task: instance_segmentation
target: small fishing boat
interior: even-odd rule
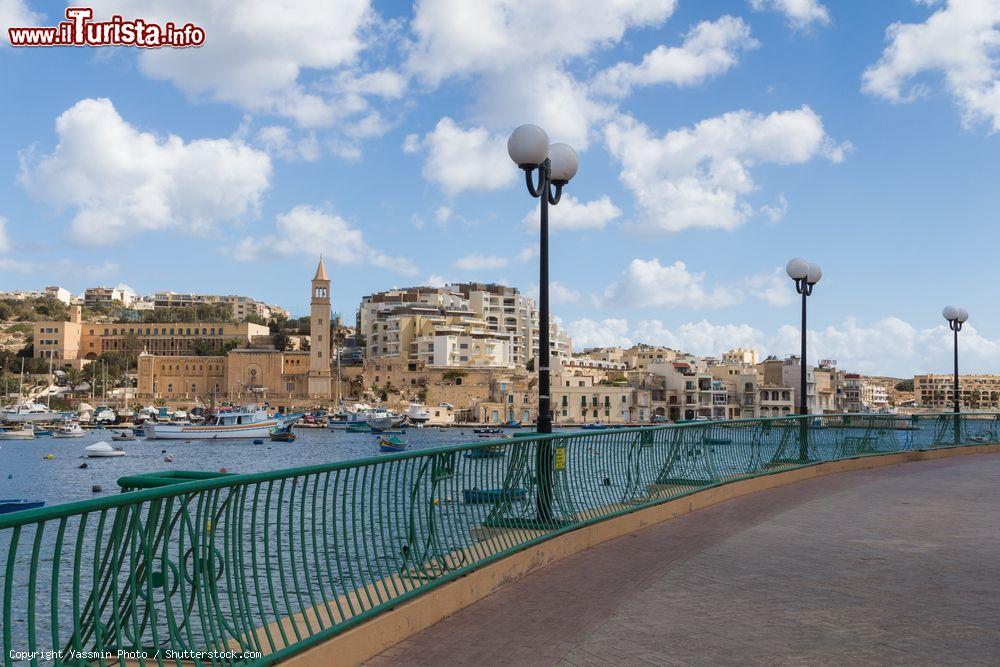
[[[122,430],[113,432],[112,437],[112,441],[135,441],[136,437],[131,430]]]
[[[345,428],[346,432],[351,433],[371,433],[371,427],[366,423],[364,424],[350,425]]]
[[[106,441],[100,441],[92,445],[87,446],[84,450],[86,456],[90,458],[119,457],[127,455],[124,450],[115,448]]]
[[[601,422],[596,422],[592,423],[584,424],[579,428],[589,430],[604,430],[609,428],[608,425]]]
[[[482,447],[468,450],[464,453],[464,457],[469,459],[490,458],[497,458],[505,456],[505,452],[501,447],[493,446],[488,447]]]
[[[39,437],[52,436],[54,431],[52,427],[48,426],[43,427],[36,424],[33,427],[35,437]]]
[[[527,490],[523,488],[510,488],[482,489],[475,488],[463,490],[463,498],[465,503],[472,504],[507,502],[515,502],[524,500],[527,495]]]
[[[86,432],[80,425],[76,423],[70,424],[58,427],[54,431],[52,437],[57,438],[75,438],[84,436]]]
[[[474,428],[473,433],[482,435],[489,434],[502,434],[503,432],[501,428],[497,427],[488,427],[486,428]]]
[[[275,427],[271,428],[269,434],[270,440],[280,442],[294,442],[297,438],[296,434],[292,431],[291,425],[284,427]]]
[[[4,514],[19,511],[39,508],[44,506],[45,501],[33,501],[25,499],[0,499],[0,514]]]
[[[504,428],[513,429],[521,428],[522,423],[514,420],[509,420],[504,424]]]
[[[30,424],[19,428],[8,428],[0,429],[0,440],[19,440],[34,439],[35,435],[34,429],[33,429]]]
[[[396,428],[382,429],[371,427],[369,433],[378,434],[402,434],[406,432],[406,428]]]
[[[396,452],[405,451],[408,447],[408,442],[395,436],[382,436],[379,441],[380,452]]]

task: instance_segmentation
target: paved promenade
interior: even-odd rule
[[[540,570],[375,657],[369,665],[493,665],[804,664],[995,665],[1000,663],[1000,454],[944,459],[835,475],[733,500],[604,544]]]

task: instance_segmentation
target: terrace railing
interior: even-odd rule
[[[1000,415],[865,415],[702,422],[500,439],[264,473],[212,477],[208,474],[122,478],[122,494],[0,516],[0,581],[4,662],[83,664],[148,663],[270,664],[325,640],[404,601],[485,564],[565,532],[719,484],[831,460],[911,450],[1000,442]],[[550,493],[551,513],[539,521],[536,506],[540,493]],[[550,458],[539,475],[537,453],[542,446]]]

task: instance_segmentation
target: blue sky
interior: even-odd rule
[[[93,2],[97,14],[197,23],[206,29],[206,45],[194,50],[0,47],[0,289],[32,288],[56,282],[76,291],[95,284],[127,284],[141,294],[166,289],[246,294],[306,313],[308,280],[320,251],[327,255],[335,308],[351,319],[361,295],[393,286],[471,280],[508,282],[530,292],[538,287],[532,200],[505,154],[504,139],[515,125],[533,121],[579,149],[581,170],[552,214],[553,307],[577,346],[647,341],[710,355],[743,343],[776,355],[797,351],[798,304],[781,267],[796,254],[823,265],[824,277],[810,300],[812,350],[855,370],[901,374],[948,370],[950,341],[939,310],[953,301],[973,314],[963,338],[964,369],[991,372],[1000,365],[1000,314],[991,307],[997,229],[1000,97],[997,68],[1000,0],[838,2],[813,0],[561,2],[427,0],[418,4],[356,1],[279,3],[109,2]],[[56,24],[64,6],[29,0],[0,0],[0,24]]]

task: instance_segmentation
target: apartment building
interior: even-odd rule
[[[862,400],[862,387],[863,383],[861,375],[854,373],[847,373],[844,377],[844,411],[851,414],[860,413],[864,411]]]
[[[80,306],[71,306],[69,320],[65,322],[38,322],[34,324],[34,357],[70,361],[94,359],[104,352],[147,352],[153,355],[194,355],[196,342],[203,341],[209,350],[221,350],[227,341],[234,341],[238,346],[245,347],[269,336],[268,327],[251,323],[104,323],[82,321]]]
[[[84,306],[91,308],[97,308],[112,305],[113,302],[119,302],[127,308],[135,297],[133,293],[127,290],[118,288],[100,287],[87,288],[84,293]]]
[[[764,375],[764,384],[771,387],[792,387],[795,408],[800,405],[801,377],[801,360],[799,356],[793,355],[783,360],[771,357],[757,365]],[[808,414],[815,414],[819,412],[818,406],[816,369],[806,367],[806,409]]]
[[[630,369],[646,371],[654,364],[658,365],[669,364],[683,355],[668,347],[639,344],[623,351],[620,358]]]
[[[960,409],[965,410],[994,410],[1000,408],[1000,375],[968,375],[960,376],[959,389]],[[924,374],[914,376],[914,393],[917,406],[941,410],[950,410],[954,407],[953,375]]]
[[[365,337],[367,358],[372,361],[393,358],[415,364],[434,365],[444,360],[456,359],[455,365],[471,364],[475,358],[483,365],[527,367],[529,360],[537,357],[539,344],[538,315],[534,300],[523,297],[516,288],[501,285],[478,283],[461,283],[440,287],[412,287],[369,295],[363,298],[358,313],[359,332]],[[550,322],[550,354],[555,358],[569,357],[572,353],[571,341],[555,322]]]
[[[64,288],[57,286],[48,286],[41,290],[26,290],[0,291],[0,299],[8,299],[21,301],[30,299],[53,298],[67,305],[71,303],[72,296],[70,292]]]
[[[861,386],[861,398],[864,411],[869,412],[877,412],[887,409],[889,405],[888,389],[883,385],[864,380]]]
[[[245,296],[235,295],[223,295],[180,293],[168,291],[154,293],[153,302],[155,308],[188,308],[203,305],[211,305],[224,304],[230,307],[235,321],[242,322],[249,316],[254,315],[266,320],[279,316],[289,317],[288,311],[281,307],[267,304]]]
[[[598,422],[613,424],[630,423],[645,423],[652,419],[650,392],[625,384],[618,385],[595,383],[591,375],[563,375],[552,383],[552,406],[555,424],[580,424]]]

